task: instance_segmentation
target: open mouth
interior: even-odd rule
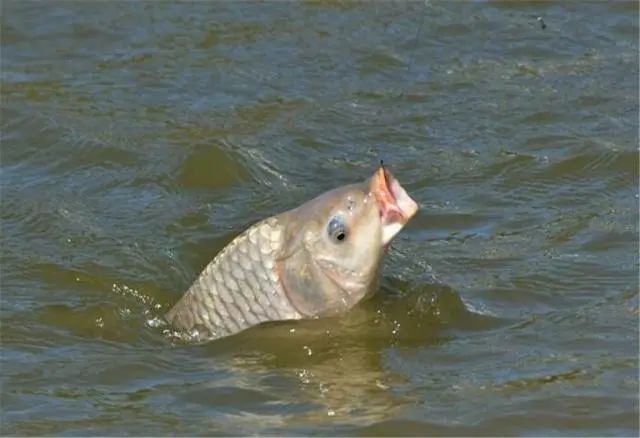
[[[388,170],[381,166],[374,175],[371,182],[371,190],[375,197],[378,204],[381,219],[383,224],[387,224],[398,223],[404,225],[415,215],[419,208],[417,203],[408,195],[404,189]]]

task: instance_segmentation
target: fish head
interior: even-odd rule
[[[298,311],[307,316],[318,316],[335,313],[352,307],[377,288],[383,257],[390,242],[419,209],[417,204],[387,169],[380,167],[372,177],[361,183],[348,185],[330,191],[283,215],[282,221],[288,229],[288,247],[279,264],[280,277],[285,291]]]

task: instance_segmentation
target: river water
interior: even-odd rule
[[[339,2],[335,1],[263,2],[39,2],[3,0],[1,36],[1,343],[2,435],[638,435],[638,2]],[[391,247],[380,293],[341,318],[265,325],[223,340],[197,345],[174,342],[157,323],[220,248],[253,222],[295,206],[332,187],[366,178],[382,158],[423,209]]]

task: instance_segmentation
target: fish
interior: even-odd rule
[[[374,294],[378,287],[383,259],[392,240],[417,212],[420,208],[382,163],[372,176],[364,181],[335,188],[297,207],[255,223],[225,246],[203,270],[188,290],[165,316],[165,320],[184,338],[199,342],[230,336],[265,322],[317,318],[336,315],[347,311]]]

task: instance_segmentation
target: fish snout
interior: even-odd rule
[[[411,198],[390,171],[381,166],[372,177],[370,189],[376,200],[379,209],[381,220],[383,224],[399,224],[404,225],[416,214],[419,208],[418,204]]]

